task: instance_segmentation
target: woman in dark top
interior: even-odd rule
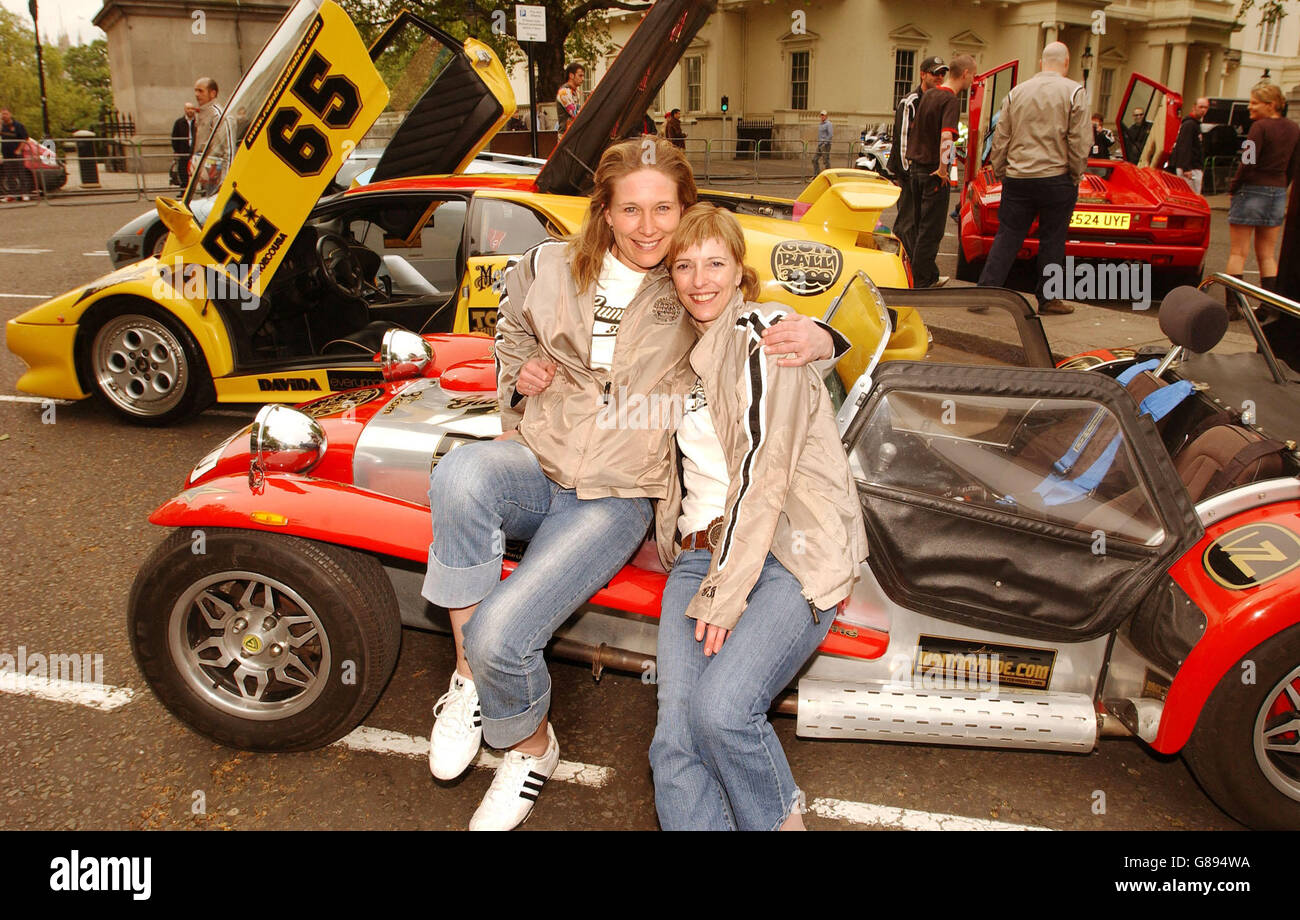
[[[1252,124],[1243,147],[1242,164],[1228,189],[1232,196],[1229,212],[1230,246],[1227,273],[1241,277],[1253,238],[1261,286],[1270,290],[1276,289],[1278,266],[1276,255],[1277,242],[1285,215],[1287,187],[1293,178],[1297,143],[1300,139],[1300,126],[1281,116],[1285,100],[1280,89],[1272,84],[1260,84],[1252,89],[1249,106]]]

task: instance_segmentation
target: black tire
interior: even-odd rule
[[[972,262],[967,260],[959,240],[958,243],[957,263],[956,276],[958,280],[977,283],[986,260],[979,259]]]
[[[160,256],[163,247],[167,241],[168,233],[166,227],[160,225],[153,230],[146,239],[142,248],[142,258],[146,258],[151,256],[156,257]]]
[[[1204,265],[1193,269],[1170,269],[1157,273],[1154,282],[1154,296],[1164,297],[1175,288],[1181,286],[1197,287],[1203,279],[1203,273]]]
[[[1193,734],[1183,753],[1202,788],[1223,810],[1242,823],[1255,829],[1300,830],[1300,625],[1292,626],[1253,649],[1223,676],[1200,715]],[[1267,751],[1261,746],[1265,732],[1293,719],[1297,729],[1279,737],[1291,751]],[[1246,663],[1253,663],[1255,683],[1243,683]],[[1285,710],[1271,717],[1267,714],[1277,704]],[[1289,683],[1290,695],[1282,688]]]
[[[128,627],[136,662],[157,698],[180,720],[201,735],[228,746],[251,751],[292,751],[319,748],[349,733],[368,714],[393,673],[400,645],[400,614],[393,589],[377,558],[344,548],[291,536],[230,529],[203,529],[203,553],[195,553],[199,531],[187,528],[174,532],[151,554],[134,581],[129,602]],[[266,608],[268,590],[272,595],[271,614]]]
[[[201,411],[214,400],[215,394],[206,362],[195,340],[183,324],[154,305],[143,301],[132,301],[95,317],[80,345],[78,358],[87,384],[99,400],[123,420],[144,426],[164,426]]]

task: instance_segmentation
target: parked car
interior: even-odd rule
[[[465,175],[467,167],[514,111],[514,97],[504,68],[488,46],[471,38],[462,42],[407,12],[398,17],[368,51],[348,17],[332,0],[298,0],[234,92],[197,166],[185,203],[160,198],[159,217],[170,232],[161,252],[31,309],[7,323],[7,346],[29,365],[16,386],[36,395],[73,399],[96,395],[123,420],[161,425],[191,414],[211,402],[299,401],[307,393],[324,394],[379,381],[374,357],[385,329],[493,333],[500,280],[508,263],[541,239],[575,233],[586,210],[592,172],[608,142],[637,123],[714,4],[661,0],[644,19],[538,175]],[[906,286],[909,277],[895,237],[875,230],[878,215],[897,199],[895,187],[846,168],[819,175],[797,200],[707,191],[702,197],[738,212],[766,300],[781,299],[810,314],[823,312],[839,279],[860,269],[883,285]],[[374,124],[387,141],[368,183],[331,195],[326,189],[350,149],[367,149]],[[928,348],[928,333],[914,311],[901,312],[887,357],[922,357]],[[206,215],[196,199],[216,189]],[[310,37],[311,53],[296,53]]]
[[[781,711],[796,715],[799,736],[1088,753],[1107,736],[1135,737],[1162,755],[1182,752],[1203,787],[1229,814],[1254,827],[1300,829],[1300,459],[1300,376],[1270,374],[1271,352],[1220,355],[1212,349],[1228,326],[1222,299],[1183,287],[1166,298],[1160,316],[1169,348],[1097,350],[1052,367],[1044,334],[1023,296],[1002,290],[877,291],[859,271],[825,317],[832,326],[875,329],[874,349],[865,335],[827,376],[862,503],[871,550],[851,597]],[[446,614],[420,597],[429,541],[428,473],[451,449],[500,434],[493,365],[485,339],[460,335],[416,336],[395,330],[385,334],[382,382],[290,407],[274,404],[198,462],[179,493],[149,518],[172,531],[139,570],[130,595],[129,629],[136,660],[157,697],[185,724],[222,744],[255,751],[306,750],[340,738],[364,719],[394,669],[402,625],[447,630]],[[963,310],[975,295],[1019,320],[1026,354],[1046,358],[1048,367],[955,366],[921,362],[880,363],[892,328],[890,304]],[[557,634],[553,654],[641,674],[652,661],[664,576],[652,548],[641,553]],[[503,576],[512,570],[521,548],[507,545]],[[336,679],[346,661],[356,683]]]
[[[39,189],[43,195],[63,188],[67,180],[66,164],[60,160],[52,143],[44,144],[32,138],[26,138],[19,146],[20,163],[6,161],[4,170],[0,172],[0,193],[9,196],[31,193]]]
[[[160,256],[166,241],[167,229],[155,207],[131,220],[109,237],[106,246],[109,259],[115,270],[150,256]],[[536,175],[546,161],[541,159],[482,151],[465,168],[465,175]],[[333,179],[330,189],[336,193],[356,185],[366,184],[382,156],[382,148],[353,151]],[[190,206],[197,220],[206,221],[213,197],[191,199]]]
[[[1076,260],[1133,261],[1151,264],[1166,287],[1199,283],[1210,235],[1210,207],[1182,178],[1163,170],[1177,136],[1181,95],[1141,74],[1133,74],[1125,92],[1116,122],[1119,159],[1089,159],[1082,179],[1066,242],[1066,254]],[[1009,62],[977,76],[971,91],[971,150],[981,150],[981,160],[966,162],[961,193],[957,278],[977,282],[997,232],[1001,185],[988,164],[990,146],[985,142],[993,126],[991,122],[1016,82],[1018,62]],[[1018,257],[1022,263],[1037,259],[1038,242],[1036,229],[1027,236]],[[1133,113],[1143,110],[1142,122],[1135,122]]]

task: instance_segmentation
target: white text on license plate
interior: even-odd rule
[[[1088,228],[1118,230],[1127,230],[1130,226],[1130,213],[1124,212],[1074,211],[1071,216],[1069,224],[1070,228]]]

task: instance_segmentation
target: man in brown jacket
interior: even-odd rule
[[[1060,300],[1043,300],[1043,286],[1047,265],[1063,266],[1068,227],[1092,141],[1085,89],[1065,76],[1069,68],[1069,51],[1063,43],[1051,42],[1044,49],[1039,73],[1010,92],[1002,104],[993,138],[990,165],[1002,184],[998,231],[978,283],[982,286],[1003,286],[1034,220],[1038,220],[1038,279],[1036,287],[1040,313],[1071,313],[1074,306]]]

